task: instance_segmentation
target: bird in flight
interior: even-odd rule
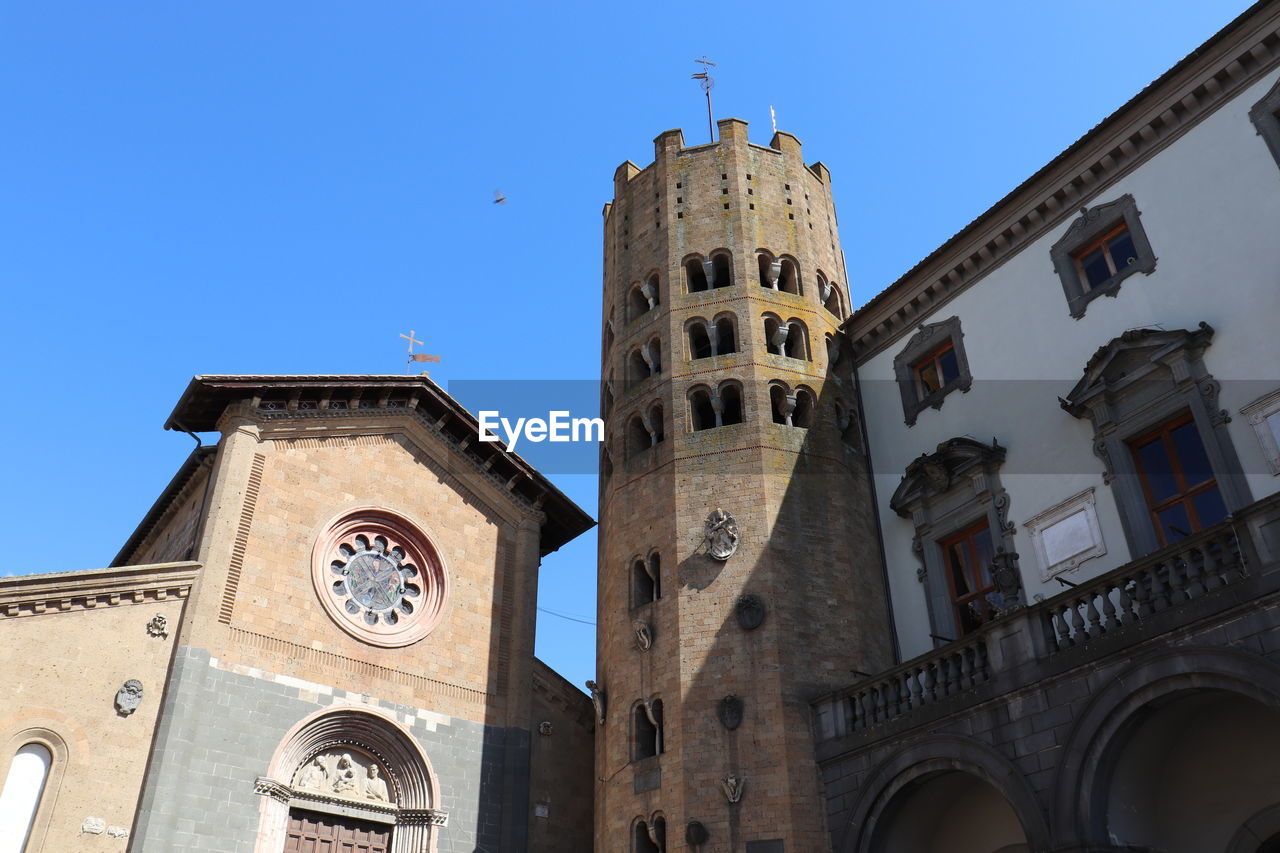
[[[499,189],[494,191],[495,198],[493,204],[504,204],[508,201]]]

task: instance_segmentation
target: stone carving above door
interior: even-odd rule
[[[318,754],[306,762],[295,774],[293,788],[297,793],[394,804],[393,794],[388,786],[386,771],[375,760],[363,753],[344,749],[333,749]]]

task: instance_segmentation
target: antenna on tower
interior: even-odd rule
[[[701,58],[693,61],[703,66],[703,71],[691,75],[692,79],[699,80],[707,100],[708,124],[710,141],[715,142],[714,127],[712,118],[711,91],[714,87],[714,80],[709,73],[709,67],[715,67],[716,63],[712,62],[705,55]]]

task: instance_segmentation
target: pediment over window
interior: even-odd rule
[[[890,500],[890,507],[901,516],[910,517],[914,508],[922,501],[943,495],[953,488],[962,476],[988,471],[1004,462],[1006,449],[994,441],[989,445],[968,437],[956,437],[940,443],[934,453],[922,455],[908,465],[901,483]]]
[[[1212,340],[1214,329],[1202,321],[1195,330],[1132,329],[1125,332],[1097,350],[1086,365],[1083,376],[1065,398],[1058,398],[1062,409],[1080,419],[1093,412],[1097,421],[1117,420],[1116,413],[1105,411],[1123,398],[1139,403],[1152,394],[1187,381],[1202,380],[1201,356]]]

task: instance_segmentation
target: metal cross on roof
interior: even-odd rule
[[[415,362],[441,362],[441,356],[422,353],[414,353],[413,348],[415,344],[422,345],[425,343],[415,338],[415,332],[412,330],[406,335],[401,332],[400,337],[408,340],[408,355],[405,372],[407,376],[409,372],[409,365]]]

